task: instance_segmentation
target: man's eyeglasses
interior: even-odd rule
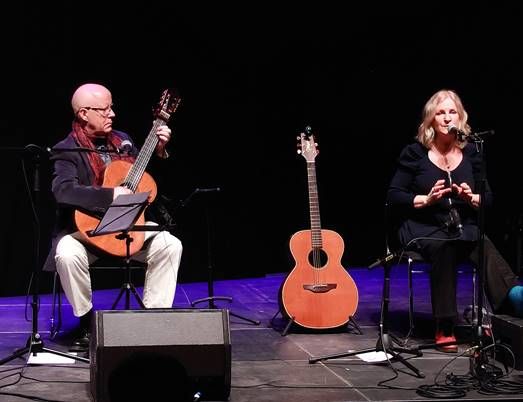
[[[82,107],[83,109],[96,111],[97,112],[104,117],[108,117],[113,109],[113,104],[110,105],[104,108],[98,107]]]

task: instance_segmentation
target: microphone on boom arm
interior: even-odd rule
[[[474,141],[480,140],[484,137],[491,136],[495,134],[495,130],[488,130],[472,133],[467,133],[453,125],[448,125],[447,129],[449,133],[454,133],[460,142],[465,140],[473,142]]]

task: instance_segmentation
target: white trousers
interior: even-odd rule
[[[178,270],[182,253],[182,245],[179,239],[166,231],[159,232],[145,232],[146,247],[132,256],[133,260],[147,263],[143,293],[143,303],[148,308],[171,308],[174,301]],[[58,242],[55,256],[56,266],[64,293],[72,307],[74,316],[80,317],[92,309],[92,292],[89,265],[100,258],[88,251],[82,242],[80,233],[76,232],[65,236]],[[150,221],[145,224],[155,224]]]

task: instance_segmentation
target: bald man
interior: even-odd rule
[[[104,168],[114,159],[121,159],[132,163],[139,152],[128,134],[113,129],[114,112],[111,92],[104,86],[92,82],[78,87],[72,96],[71,103],[74,115],[72,130],[64,139],[53,147],[59,150],[53,156],[54,169],[53,173],[52,190],[57,206],[57,216],[51,250],[47,259],[44,270],[57,270],[65,294],[72,307],[74,315],[80,319],[79,331],[70,351],[87,351],[89,346],[90,328],[93,311],[91,283],[88,266],[104,253],[89,245],[77,230],[74,220],[74,213],[77,209],[87,213],[102,214],[117,196],[132,192],[126,186],[103,187]],[[145,232],[145,240],[143,249],[133,255],[133,259],[147,262],[147,268],[143,292],[143,303],[148,308],[171,308],[174,300],[178,272],[182,251],[182,245],[179,239],[166,231]],[[166,145],[172,136],[169,126],[161,125],[156,130],[158,141],[155,152],[160,158],[167,158]],[[127,145],[132,144],[132,149],[127,153],[110,152],[121,149],[123,143]],[[73,152],[77,148],[89,148],[98,152]],[[155,224],[148,220],[145,224]]]

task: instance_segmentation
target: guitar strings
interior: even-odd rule
[[[150,132],[135,162],[131,168],[124,182],[127,183],[131,191],[135,192],[141,179],[150,158],[155,149],[158,142],[158,138],[156,135],[157,128],[164,122],[160,119],[156,119]]]
[[[311,232],[312,252],[313,274],[314,285],[317,285],[321,283],[320,279],[321,271],[321,252],[322,244],[321,227],[319,211],[319,203],[317,191],[316,171],[314,162],[307,162],[307,170],[309,178],[309,200],[310,206]]]

